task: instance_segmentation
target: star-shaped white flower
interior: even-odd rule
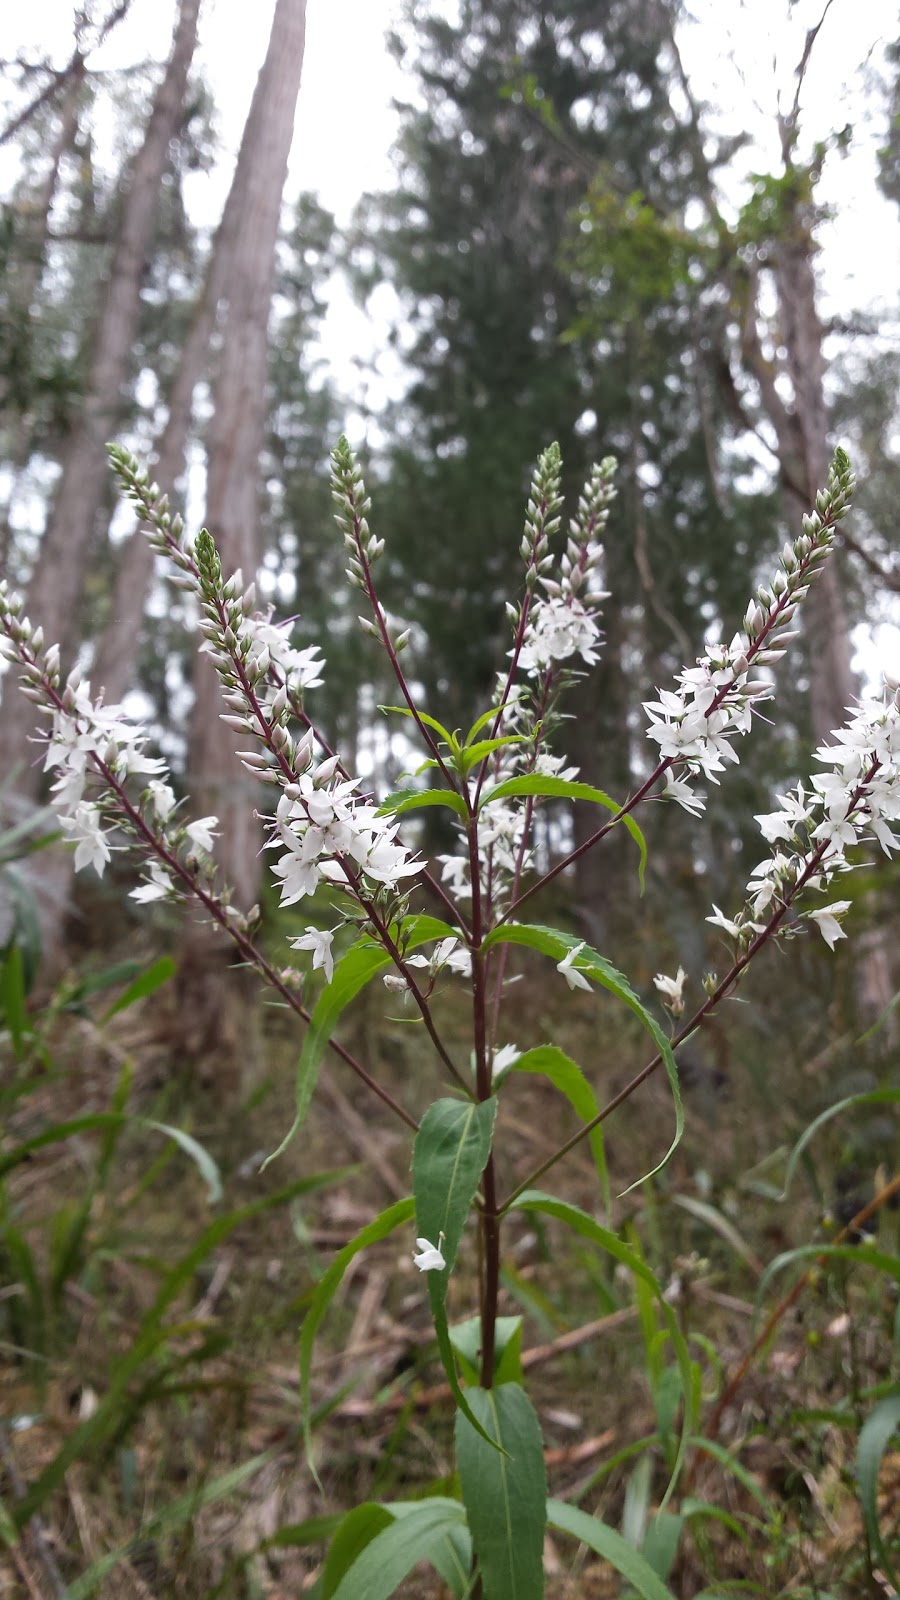
[[[334,962],[332,950],[334,935],[329,931],[307,926],[305,934],[289,939],[290,946],[297,951],[312,951],[312,969],[322,969],[327,983],[332,981],[334,969]]]
[[[684,1010],[683,987],[687,977],[685,971],[680,964],[676,976],[672,978],[659,973],[654,979],[654,984],[664,997],[664,1003],[674,1016],[680,1016]]]
[[[585,945],[585,941],[581,941],[570,949],[564,959],[557,964],[557,971],[562,974],[571,990],[578,988],[591,992],[591,986],[584,974],[574,966],[574,962]]]
[[[445,1270],[446,1262],[440,1248],[444,1238],[443,1231],[439,1235],[438,1246],[432,1245],[429,1240],[419,1237],[416,1241],[418,1253],[413,1252],[413,1261],[418,1270],[424,1272]]]
[[[833,951],[836,940],[847,937],[838,919],[844,916],[851,907],[852,902],[845,900],[832,903],[828,906],[807,912],[805,919],[816,923],[826,943]]]

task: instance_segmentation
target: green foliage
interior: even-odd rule
[[[413,1147],[413,1181],[418,1236],[439,1248],[446,1262],[444,1269],[427,1272],[429,1300],[442,1363],[457,1405],[473,1427],[484,1435],[484,1430],[469,1405],[459,1383],[445,1306],[449,1278],[481,1176],[490,1154],[497,1102],[495,1096],[476,1105],[441,1099],[433,1103],[423,1119]]]
[[[626,977],[583,941],[550,928],[514,923],[504,923],[495,928],[485,941],[485,949],[500,943],[511,943],[525,945],[560,962],[573,951],[578,952],[574,967],[587,979],[591,979],[623,1001],[650,1034],[656,1046],[667,1075],[675,1109],[676,1125],[674,1138],[664,1157],[650,1172],[630,1186],[626,1193],[657,1173],[665,1166],[681,1140],[684,1127],[684,1113],[679,1086],[678,1071],[670,1043],[655,1020],[634,992]]]
[[[460,1410],[456,1423],[456,1452],[463,1502],[485,1592],[498,1600],[541,1600],[543,1593],[543,1544],[546,1515],[546,1482],[540,1424],[524,1391],[517,1383],[500,1383],[491,1390],[473,1389],[468,1393],[468,1404],[496,1449],[475,1429]]]
[[[859,1433],[856,1461],[857,1486],[863,1513],[867,1538],[871,1554],[882,1564],[889,1579],[896,1587],[898,1581],[882,1536],[878,1517],[877,1496],[879,1471],[886,1448],[894,1434],[900,1431],[900,1391],[885,1398],[871,1411]]]
[[[299,1347],[300,1396],[307,1460],[315,1476],[316,1470],[312,1456],[310,1402],[310,1374],[313,1348],[317,1331],[339,1287],[349,1265],[361,1251],[378,1242],[413,1218],[416,1203],[410,1198],[398,1202],[384,1211],[358,1233],[337,1255],[317,1284],[301,1329]]]
[[[583,1122],[590,1123],[598,1116],[599,1107],[595,1094],[581,1068],[558,1047],[549,1044],[535,1047],[523,1053],[513,1064],[513,1071],[544,1075],[566,1099]],[[597,1124],[588,1136],[598,1176],[605,1211],[608,1217],[611,1210],[611,1198],[602,1125]]]
[[[560,1501],[552,1499],[547,1504],[547,1518],[550,1526],[579,1540],[606,1560],[620,1573],[643,1600],[672,1600],[671,1593],[657,1575],[652,1565],[619,1534],[598,1519]]]
[[[317,1003],[304,1039],[295,1077],[295,1115],[292,1125],[278,1147],[266,1158],[265,1167],[286,1150],[304,1123],[315,1089],[320,1067],[338,1021],[347,1006],[375,976],[391,965],[391,957],[383,948],[364,938],[359,941],[336,963],[333,977]],[[453,930],[437,919],[422,916],[411,918],[402,929],[404,948],[411,951],[423,943],[451,934]]]

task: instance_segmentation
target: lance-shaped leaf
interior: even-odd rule
[[[563,1094],[582,1121],[589,1122],[597,1115],[599,1108],[596,1097],[584,1073],[577,1063],[556,1046],[543,1045],[524,1052],[513,1064],[512,1070],[543,1075]],[[598,1175],[605,1209],[608,1215],[611,1208],[611,1200],[602,1126],[598,1124],[588,1136]]]
[[[435,807],[444,807],[452,810],[464,820],[467,815],[466,803],[460,795],[449,789],[437,790],[401,790],[388,795],[378,809],[380,815],[401,814],[414,810]]]
[[[637,1551],[616,1531],[596,1518],[561,1501],[550,1499],[547,1504],[547,1519],[550,1526],[572,1536],[587,1545],[618,1571],[643,1600],[672,1600],[671,1592],[644,1557]]]
[[[546,1514],[546,1478],[541,1433],[537,1417],[523,1389],[517,1383],[507,1383],[490,1390],[472,1389],[467,1395],[483,1432],[476,1432],[463,1413],[456,1418],[456,1456],[467,1519],[486,1594],[493,1600],[540,1600],[543,1595],[543,1543]]]
[[[861,1106],[900,1103],[900,1088],[883,1088],[852,1095],[837,1102],[818,1115],[807,1127],[795,1145],[790,1155],[785,1173],[784,1186],[780,1199],[786,1200],[798,1164],[805,1149],[821,1128],[832,1119],[850,1109]]]
[[[465,1513],[460,1503],[441,1497],[433,1497],[404,1506],[357,1508],[388,1516],[391,1520],[368,1540],[335,1587],[323,1586],[323,1595],[331,1600],[388,1600],[418,1562],[425,1559],[441,1571],[457,1546],[453,1537],[465,1530]],[[365,1532],[360,1525],[354,1531],[358,1537]],[[368,1526],[375,1528],[373,1515]]]
[[[756,1298],[754,1315],[758,1316],[761,1304],[773,1276],[794,1262],[807,1261],[817,1262],[819,1258],[845,1260],[859,1266],[870,1266],[887,1274],[889,1278],[900,1281],[900,1256],[886,1252],[869,1245],[837,1244],[807,1244],[781,1253],[768,1265],[759,1283]]]
[[[341,1015],[348,1005],[374,977],[392,965],[391,956],[383,949],[364,936],[335,965],[332,980],[323,990],[312,1014],[302,1048],[295,1079],[295,1114],[293,1123],[279,1146],[266,1158],[262,1170],[286,1150],[305,1120],[316,1085],[322,1060]],[[422,916],[411,919],[404,927],[405,947],[411,950],[424,943],[456,934],[449,925],[438,919]]]
[[[881,1534],[878,1511],[878,1481],[882,1458],[893,1434],[900,1431],[900,1394],[893,1394],[884,1398],[869,1415],[860,1432],[857,1449],[856,1466],[857,1486],[870,1548],[878,1557],[896,1590],[898,1581]]]
[[[660,1171],[671,1157],[681,1140],[684,1127],[684,1114],[679,1085],[678,1072],[671,1046],[660,1026],[635,993],[626,977],[588,945],[569,934],[543,926],[513,923],[501,925],[493,930],[484,941],[485,950],[500,942],[520,944],[536,950],[559,963],[574,949],[578,950],[576,965],[579,972],[622,1000],[638,1019],[653,1039],[665,1069],[674,1102],[676,1125],[673,1141],[660,1162],[625,1190],[625,1195]]]
[[[314,1475],[318,1479],[312,1455],[309,1384],[312,1353],[316,1333],[340,1284],[349,1264],[360,1251],[386,1237],[395,1230],[412,1219],[415,1209],[413,1198],[406,1198],[389,1207],[364,1228],[340,1251],[317,1284],[301,1329],[299,1351],[300,1400],[307,1460]]]
[[[697,1392],[689,1350],[676,1318],[664,1295],[663,1288],[645,1262],[613,1232],[605,1228],[577,1207],[539,1191],[526,1191],[513,1202],[512,1209],[536,1212],[557,1218],[579,1236],[590,1239],[627,1268],[632,1274],[652,1291],[671,1339],[681,1378],[684,1413],[682,1434],[670,1481],[660,1509],[664,1509],[677,1481],[697,1405]]]
[[[471,1412],[459,1383],[450,1337],[445,1304],[448,1280],[480,1179],[489,1156],[497,1105],[495,1096],[476,1104],[446,1099],[436,1101],[425,1114],[414,1143],[412,1170],[415,1199],[417,1235],[440,1249],[446,1264],[444,1269],[427,1272],[428,1290],[440,1357],[457,1404],[478,1430],[481,1425]]]
[[[588,801],[600,805],[616,815],[622,807],[604,791],[584,783],[536,773],[507,779],[485,793],[481,805],[482,809],[496,800],[519,796],[532,796],[542,798],[560,798]],[[646,843],[641,829],[630,814],[617,818],[627,830],[637,845],[640,857],[639,874],[640,891],[643,895],[647,853]]]

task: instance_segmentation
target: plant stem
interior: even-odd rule
[[[482,1268],[481,1281],[481,1386],[487,1390],[493,1386],[496,1330],[499,1290],[499,1260],[500,1220],[497,1208],[496,1168],[492,1149],[483,1172],[481,1190],[483,1203],[478,1220]],[[487,996],[485,962],[482,946],[483,936],[483,915],[479,863],[477,815],[471,814],[467,827],[472,895],[472,974],[473,1038],[475,1053],[477,1097],[480,1103],[490,1099],[492,1094],[491,1068],[488,1059],[487,1026]]]
[[[759,951],[779,929],[792,904],[809,880],[815,876],[831,845],[829,839],[824,839],[813,852],[796,882],[742,956],[738,958],[705,1002],[672,1038],[671,1047],[673,1051],[688,1039],[731,991],[746,968]],[[512,1193],[499,1210],[502,1216],[518,1198],[604,1121],[662,1064],[663,1056],[659,1052],[643,1069],[588,1122],[531,1173]],[[846,815],[851,814],[878,769],[880,762],[876,758],[850,798]]]

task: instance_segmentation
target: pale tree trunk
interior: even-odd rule
[[[268,50],[255,91],[240,156],[244,169],[239,220],[229,255],[220,348],[207,441],[207,525],[215,539],[226,576],[240,567],[246,584],[254,578],[260,561],[259,517],[260,465],[267,414],[268,325],[275,279],[277,236],[304,53],[306,0],[277,0]],[[194,678],[195,697],[189,737],[189,787],[194,811],[219,817],[218,860],[236,904],[247,910],[256,900],[260,882],[260,827],[253,814],[260,792],[236,759],[235,749],[247,743],[221,723],[222,702],[218,681],[207,656],[198,654]],[[182,968],[182,992],[192,1017],[206,1019],[205,1035],[196,1045],[213,1059],[217,1080],[233,1084],[236,1075],[247,1081],[254,1073],[258,1042],[247,1037],[251,1013],[240,1019],[237,973],[224,972],[228,954],[211,928],[194,924],[187,940]]]
[[[239,159],[223,214],[213,242],[204,284],[180,356],[168,399],[168,414],[156,455],[150,467],[151,475],[170,496],[185,471],[187,441],[192,421],[195,389],[208,370],[211,340],[229,269],[229,255],[239,219],[241,183],[244,175]],[[138,529],[125,545],[116,580],[109,621],[99,644],[92,667],[92,681],[104,690],[107,703],[119,702],[134,683],[138,651],[144,629],[146,601],[153,568],[153,555],[147,537]]]
[[[105,445],[115,434],[121,412],[123,383],[128,375],[140,309],[141,290],[168,149],[181,118],[188,74],[196,46],[200,0],[181,0],[169,62],[158,90],[142,144],[125,185],[121,219],[106,282],[102,288],[87,385],[79,422],[64,451],[61,475],[28,592],[28,611],[35,623],[42,624],[47,640],[59,641],[64,659],[77,641],[77,612],[86,560],[95,534],[108,471]],[[34,796],[40,776],[28,763],[31,708],[19,693],[7,692],[0,706],[0,744],[12,761],[25,759],[24,791]]]
[[[802,515],[812,509],[817,491],[824,486],[831,460],[828,411],[824,386],[823,330],[817,307],[812,222],[798,199],[772,247],[772,266],[779,313],[775,341],[784,354],[777,368],[765,358],[759,338],[759,313],[755,282],[751,289],[748,324],[744,331],[744,353],[759,385],[764,410],[776,434],[786,511],[792,535],[796,536]],[[803,614],[809,646],[811,724],[816,744],[831,744],[833,732],[841,727],[860,687],[851,665],[852,647],[839,554],[833,553],[804,601]],[[894,990],[887,950],[875,927],[858,935],[855,942],[854,994],[861,1024],[870,1026],[889,1004]],[[783,148],[786,170],[790,171],[793,127],[783,128]],[[790,381],[791,403],[784,400],[776,381],[778,373]]]

